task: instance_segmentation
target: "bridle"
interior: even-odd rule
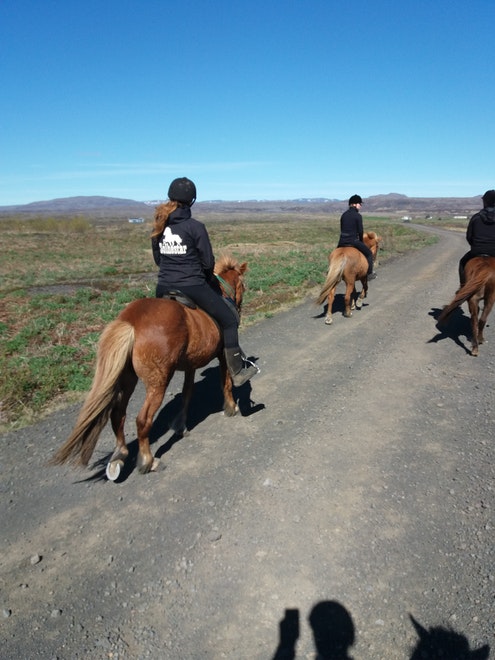
[[[236,292],[234,287],[218,274],[214,274],[220,285],[220,287],[224,298],[226,302],[230,304],[237,314],[239,322],[240,320],[240,315],[242,304],[243,303],[236,300]]]

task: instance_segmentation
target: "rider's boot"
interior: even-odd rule
[[[372,280],[376,278],[377,276],[376,272],[374,270],[374,261],[372,256],[371,254],[368,258],[368,266],[367,281]]]
[[[225,348],[224,353],[228,370],[232,378],[233,385],[236,387],[240,387],[251,378],[259,372],[258,367],[254,364],[250,363],[246,364],[245,363],[242,351],[239,346],[232,348]]]

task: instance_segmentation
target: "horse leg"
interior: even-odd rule
[[[125,374],[123,380],[121,394],[117,404],[111,412],[111,423],[113,431],[116,437],[116,447],[106,467],[106,476],[111,481],[115,481],[120,475],[121,470],[128,456],[129,451],[126,445],[124,430],[127,407],[131,396],[135,388],[138,378],[134,372]]]
[[[327,312],[325,320],[325,324],[329,325],[332,324],[333,319],[332,316],[332,311],[335,294],[336,289],[335,285],[330,291],[328,295],[327,304]]]
[[[348,318],[352,316],[351,305],[351,300],[353,292],[355,289],[354,282],[350,283],[346,283],[346,290],[344,300],[345,309],[344,312],[344,317]]]
[[[478,330],[479,326],[478,315],[479,317],[479,310],[478,299],[476,301],[474,296],[468,300],[468,305],[471,317],[472,343],[472,348],[471,352],[472,356],[478,356],[479,352]]]
[[[489,295],[485,294],[484,303],[484,308],[478,323],[478,340],[479,344],[485,343],[484,334],[484,329],[489,315],[492,309],[495,299],[495,291],[490,291]]]
[[[170,427],[178,436],[186,435],[188,432],[186,423],[187,419],[187,413],[192,396],[194,385],[195,368],[190,368],[185,370],[184,375],[184,381],[182,391],[182,406],[180,411],[171,424]]]
[[[137,435],[139,449],[138,450],[137,466],[140,473],[144,474],[157,469],[160,460],[152,456],[149,443],[149,434],[153,423],[154,417],[160,406],[164,397],[166,388],[171,377],[171,374],[166,380],[152,386],[148,386],[144,403],[140,410],[136,419]]]
[[[367,293],[367,281],[366,280],[362,281],[361,280],[362,285],[362,289],[356,300],[356,307],[357,309],[361,309],[363,304],[364,298],[366,297]]]
[[[224,355],[222,351],[219,357],[221,376],[221,380],[223,384],[224,404],[224,414],[229,417],[236,415],[239,409],[232,395],[232,380],[228,371]]]

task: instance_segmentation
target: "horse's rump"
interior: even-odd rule
[[[131,302],[119,315],[119,319],[127,321],[134,327],[136,335],[132,359],[134,368],[139,377],[143,377],[143,365],[149,366],[151,355],[156,363],[165,362],[174,364],[178,370],[184,370],[186,362],[195,368],[203,367],[216,356],[221,346],[221,334],[218,326],[212,317],[200,308],[192,309],[172,299],[152,298],[143,298]]]
[[[452,301],[444,307],[438,319],[439,324],[446,322],[448,318],[456,308],[460,307],[465,302],[475,295],[483,297],[485,287],[495,288],[495,257],[481,256],[471,258],[467,263],[465,267],[465,284],[460,287]]]

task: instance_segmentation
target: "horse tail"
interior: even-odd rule
[[[121,389],[119,385],[120,377],[130,361],[134,342],[134,328],[130,323],[117,319],[110,323],[104,330],[99,340],[95,373],[91,389],[87,396],[70,437],[54,456],[50,463],[55,464],[61,464],[69,461],[86,467],[92,455],[101,432],[108,421],[111,412],[120,394]]]
[[[481,272],[476,276],[467,281],[457,292],[453,300],[447,305],[443,309],[438,319],[438,324],[445,323],[454,310],[459,307],[468,300],[484,286],[486,282],[486,272]]]
[[[318,298],[316,304],[320,305],[324,303],[329,293],[342,279],[343,274],[347,259],[345,255],[340,254],[333,257],[330,255],[330,264],[326,279]]]

